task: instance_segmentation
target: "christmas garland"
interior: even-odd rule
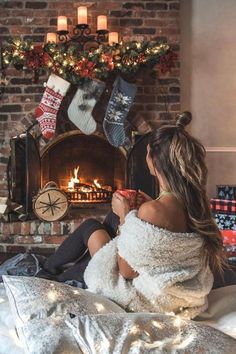
[[[47,71],[53,72],[73,84],[79,83],[82,78],[100,79],[104,79],[113,71],[119,72],[127,74],[137,72],[141,67],[148,66],[152,67],[156,64],[160,64],[160,69],[162,73],[168,72],[177,56],[166,43],[148,42],[144,41],[140,42],[135,41],[111,45],[101,45],[96,49],[92,49],[89,51],[80,51],[75,44],[61,43],[63,44],[48,43],[44,45],[34,45],[29,41],[22,41],[16,38],[2,51],[4,67],[12,63],[18,70],[27,69],[32,69],[35,76],[35,82],[39,76]]]

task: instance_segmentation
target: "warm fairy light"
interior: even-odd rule
[[[16,47],[19,47],[21,45],[21,41],[18,39],[13,42]]]
[[[78,24],[87,24],[87,7],[85,6],[81,6],[77,8],[78,22]]]
[[[49,291],[47,294],[49,300],[53,301],[57,300],[57,293],[56,292],[52,290],[53,291]]]
[[[57,37],[56,33],[50,32],[51,33],[47,33],[46,38],[46,43],[56,43],[57,41]]]
[[[101,303],[94,303],[95,306],[98,312],[104,311],[105,308],[104,307]]]
[[[129,331],[130,334],[137,334],[140,330],[140,329],[138,325],[136,325],[132,326],[132,327]]]
[[[163,324],[158,322],[154,320],[152,320],[152,325],[160,329],[163,328]]]
[[[181,324],[182,320],[180,316],[176,316],[173,321],[173,325],[176,327],[179,327]]]
[[[97,17],[97,30],[107,30],[107,16],[101,15]]]
[[[58,16],[57,23],[57,30],[60,31],[67,31],[67,17],[65,16]]]

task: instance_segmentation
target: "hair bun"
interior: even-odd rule
[[[192,114],[190,112],[186,111],[184,111],[184,112],[177,115],[176,120],[176,127],[180,129],[184,129],[186,125],[187,125],[191,122],[192,118]]]

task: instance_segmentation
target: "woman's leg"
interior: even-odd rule
[[[92,233],[88,240],[87,244],[90,255],[91,255],[92,258],[94,254],[107,243],[112,239],[110,237],[106,230],[104,230],[100,229]]]
[[[67,270],[57,276],[57,280],[61,282],[63,282],[67,280],[77,280],[81,282],[85,285],[83,277],[84,273],[85,270],[92,256],[102,247],[111,240],[111,239],[107,231],[101,229],[92,233],[88,240],[87,245],[89,252],[85,254],[83,258]]]
[[[80,282],[85,286],[84,277],[83,279],[84,272],[91,258],[91,257],[88,251],[86,253],[79,262],[76,263],[60,274],[56,277],[56,280],[60,282],[64,282],[68,280],[76,280]]]
[[[47,260],[44,265],[45,270],[52,274],[56,274],[61,271],[60,267],[67,263],[75,261],[79,259],[85,252],[87,248],[88,239],[95,231],[100,230],[105,230],[105,226],[98,221],[94,219],[88,219],[81,224],[72,234],[68,236],[66,240],[61,244],[54,254],[50,256]]]
[[[120,218],[112,211],[110,211],[106,216],[103,222],[104,227],[105,225],[106,230],[112,239],[113,238],[117,235],[117,233],[118,227],[120,223]]]

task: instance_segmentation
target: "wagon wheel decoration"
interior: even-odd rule
[[[54,221],[62,219],[68,212],[69,204],[67,196],[65,193],[56,187],[51,185],[51,188],[45,188],[39,193],[34,202],[34,211],[38,218],[45,221]]]

